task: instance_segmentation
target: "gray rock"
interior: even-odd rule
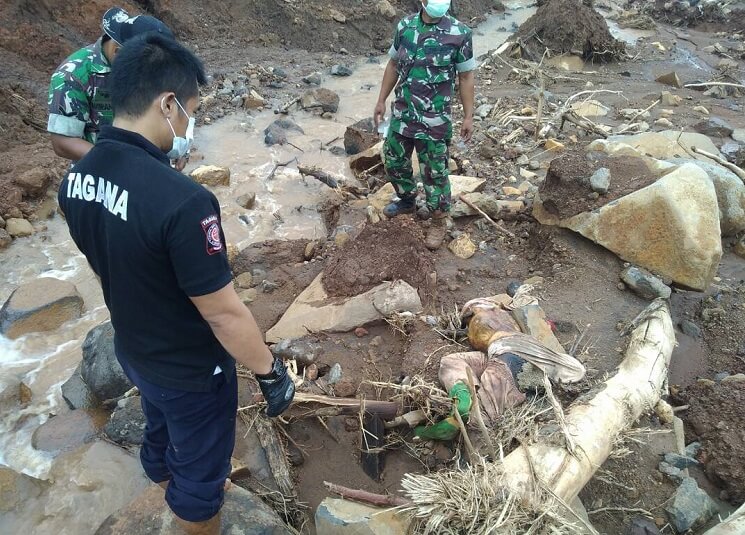
[[[727,141],[720,147],[720,151],[725,157],[728,161],[733,162],[736,160],[738,154],[743,147],[743,145],[733,141]]]
[[[234,84],[230,79],[226,79],[223,81],[222,88],[218,91],[218,95],[229,95],[233,93],[234,89]]]
[[[731,135],[732,139],[733,139],[738,142],[741,143],[745,144],[745,128],[737,128],[739,129],[734,129],[733,133]]]
[[[674,453],[665,453],[664,458],[665,462],[674,467],[682,470],[690,467],[695,466],[700,464],[696,459]]]
[[[489,104],[483,104],[479,106],[475,109],[475,114],[483,119],[486,119],[490,114],[493,108],[493,106]]]
[[[628,535],[659,535],[660,532],[655,523],[646,517],[638,516],[633,518],[629,527]]]
[[[287,74],[285,70],[279,67],[274,67],[272,71],[272,74],[277,77],[281,79],[286,79],[288,75]]]
[[[3,228],[0,228],[0,250],[7,248],[12,242],[13,240],[9,233]]]
[[[685,477],[684,471],[679,468],[675,467],[664,461],[659,464],[659,471],[667,476],[676,483],[681,483]]]
[[[279,288],[279,284],[276,283],[271,281],[265,280],[263,280],[260,284],[261,291],[264,293],[271,293],[277,289]]]
[[[237,204],[246,209],[252,209],[254,206],[256,198],[256,192],[251,192],[246,194],[242,195],[236,200]]]
[[[694,458],[696,457],[701,447],[701,443],[699,442],[691,442],[687,447],[686,445],[685,452],[687,457]]]
[[[114,330],[110,321],[94,327],[87,335],[82,347],[83,360],[81,367],[81,376],[95,397],[102,401],[119,397],[134,386],[125,374],[115,355],[114,348]]]
[[[0,228],[5,229],[6,225],[6,223],[5,219],[0,216]]]
[[[325,88],[317,88],[319,89],[310,90],[303,95],[300,102],[301,108],[305,110],[320,110],[324,112],[336,113],[338,110],[340,99],[339,95],[335,92]]]
[[[702,331],[700,327],[693,322],[687,319],[680,320],[679,326],[682,332],[688,336],[692,337],[697,339],[702,337]]]
[[[667,512],[671,523],[679,533],[683,533],[689,530],[703,525],[716,513],[716,505],[710,497],[702,490],[698,486],[695,480],[691,478],[686,478],[676,491],[671,503],[664,507]]]
[[[621,273],[621,278],[626,285],[643,298],[648,299],[654,299],[659,297],[667,299],[671,296],[671,289],[657,277],[645,270],[634,266],[630,266]]]
[[[529,164],[530,160],[528,156],[524,154],[522,154],[517,158],[516,163],[521,166]]]
[[[137,446],[142,444],[146,421],[141,405],[141,399],[138,395],[121,400],[113,412],[109,421],[104,428],[104,432],[111,440],[120,445],[125,446]]]
[[[81,368],[82,364],[79,364],[69,379],[61,386],[62,397],[71,409],[88,409],[97,407],[99,402],[81,376]]]
[[[236,106],[242,106],[243,102],[243,97],[241,96],[236,96],[231,99],[231,105]]]
[[[712,117],[694,125],[694,129],[698,132],[707,136],[725,138],[730,136],[734,131],[732,127],[724,120],[716,117]]]
[[[107,518],[95,532],[95,535],[117,535],[125,533],[129,535],[143,535],[170,534],[179,531],[175,526],[173,516],[163,499],[163,491],[156,485],[151,485],[128,505]],[[257,496],[234,484],[226,494],[221,512],[221,534],[226,535],[288,535],[293,532],[279,519],[276,513]]]
[[[349,76],[354,72],[350,68],[343,65],[338,64],[331,67],[331,74],[337,76]]]
[[[283,118],[274,121],[264,130],[265,138],[265,143],[270,146],[279,144],[280,146],[288,142],[288,132],[294,131],[304,135],[303,129],[293,121],[287,118]]]
[[[730,376],[730,373],[726,372],[719,372],[721,373],[717,373],[714,377],[714,381],[718,383],[722,381],[726,378]]]
[[[302,77],[302,81],[307,84],[312,85],[321,85],[322,81],[322,77],[321,73],[317,72],[315,72],[303,78]]]
[[[412,518],[393,509],[383,509],[335,498],[325,498],[318,507],[315,514],[315,525],[317,534],[330,535],[390,535],[408,533]]]
[[[3,414],[7,414],[17,408],[20,403],[20,396],[21,380],[14,375],[4,375],[0,377],[0,410]]]
[[[306,339],[284,339],[271,347],[271,352],[275,357],[287,359],[295,359],[300,366],[304,367],[316,362],[317,359],[321,352],[321,346]]]
[[[590,186],[593,191],[600,194],[607,194],[610,184],[611,177],[610,170],[606,168],[598,168],[593,174],[590,178],[589,181]]]

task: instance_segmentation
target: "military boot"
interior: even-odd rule
[[[383,214],[388,218],[393,218],[399,215],[406,214],[410,214],[416,212],[416,197],[413,195],[409,195],[401,198],[397,201],[391,202],[383,208]]]
[[[425,246],[432,251],[437,250],[442,244],[447,233],[448,214],[439,210],[435,210],[432,214],[431,224],[425,240]]]

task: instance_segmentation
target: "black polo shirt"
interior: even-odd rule
[[[94,148],[73,167],[60,186],[58,198],[73,239],[101,280],[105,300],[115,332],[115,348],[118,359],[125,361],[147,380],[162,387],[191,391],[208,391],[217,365],[231,378],[234,363],[189,298],[215,292],[230,283],[232,278],[221,224],[219,203],[213,194],[186,176],[172,169],[164,152],[137,133],[113,127],[103,127]]]

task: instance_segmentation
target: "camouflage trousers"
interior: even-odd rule
[[[417,139],[405,137],[390,130],[383,146],[383,153],[386,172],[390,181],[394,186],[398,196],[403,198],[415,195],[417,183],[412,165],[412,152],[416,149],[420,165],[420,171],[425,192],[427,206],[431,211],[439,209],[444,212],[449,212],[451,203],[451,188],[449,178],[449,143],[445,140]]]

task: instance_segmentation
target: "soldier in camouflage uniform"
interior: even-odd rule
[[[464,141],[469,141],[473,131],[474,71],[476,64],[473,54],[472,33],[469,28],[448,14],[449,0],[422,0],[422,10],[417,14],[408,17],[399,22],[389,54],[390,60],[385,72],[379,98],[374,115],[376,127],[384,117],[386,99],[395,86],[395,97],[392,107],[392,115],[383,150],[387,175],[395,187],[399,200],[385,207],[384,214],[389,217],[415,212],[416,184],[411,160],[413,149],[417,151],[426,197],[426,202],[433,219],[425,242],[428,248],[437,249],[445,238],[447,217],[450,211],[449,146],[453,133],[451,106],[457,72],[464,115],[460,134]]]
[[[131,38],[147,32],[159,32],[173,39],[171,31],[158,19],[145,15],[130,17],[122,8],[111,8],[104,15],[102,21],[103,36],[94,43],[75,52],[64,61],[52,75],[48,94],[48,128],[55,153],[74,162],[82,158],[94,145],[101,126],[113,124],[113,113],[106,84],[114,58],[120,47]]]

